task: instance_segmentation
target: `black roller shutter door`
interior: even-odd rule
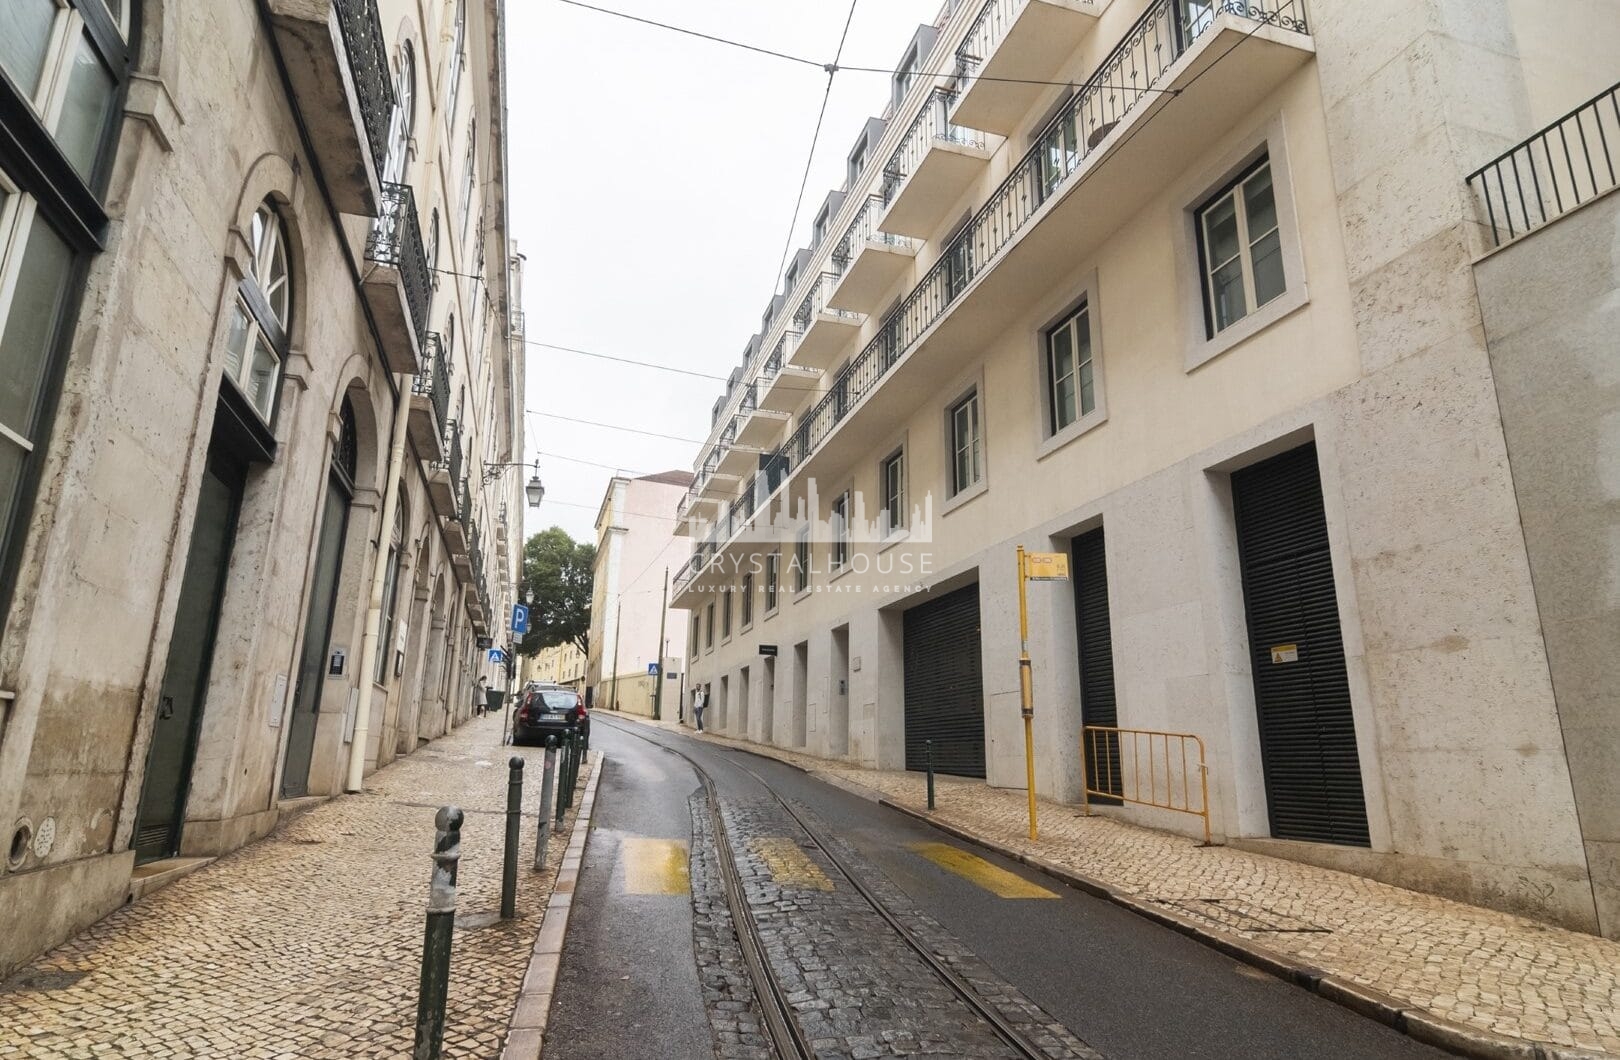
[[[1272,834],[1276,837],[1363,846],[1370,843],[1315,446],[1314,442],[1233,474],[1232,483],[1263,763]]]
[[[905,754],[909,771],[926,768],[925,740],[934,740],[934,768],[940,773],[981,778],[986,776],[980,628],[979,588],[976,583],[904,613]]]
[[[1073,569],[1080,676],[1081,714],[1084,725],[1112,728],[1118,725],[1111,645],[1111,618],[1109,609],[1104,532],[1100,527],[1073,539]],[[1086,763],[1088,788],[1119,793],[1122,783],[1119,741],[1104,734],[1101,738],[1088,734],[1086,741]],[[1090,801],[1106,804],[1118,802],[1105,796],[1092,796]]]

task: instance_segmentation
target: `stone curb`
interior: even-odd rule
[[[1615,1060],[1612,1054],[1515,1038],[1469,1027],[1408,1006],[1396,998],[1306,964],[1251,941],[1157,907],[1095,879],[1035,855],[1025,853],[895,801],[874,791],[875,801],[955,837],[1013,860],[1084,892],[1107,901],[1204,944],[1229,957],[1256,968],[1436,1048],[1477,1060]],[[814,772],[818,779],[829,780],[833,778]],[[848,791],[847,782],[836,785]]]
[[[597,786],[602,772],[603,752],[590,752],[592,758],[590,778],[584,790],[568,844],[564,851],[555,886],[545,911],[510,1022],[501,1060],[539,1060],[545,1030],[554,995],[575,890],[592,821]]]

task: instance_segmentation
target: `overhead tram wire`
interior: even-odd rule
[[[565,5],[572,6],[728,46],[824,70],[826,64],[805,57],[792,55],[767,48],[631,14],[626,12],[598,6],[578,0],[557,0]]]
[[[615,430],[696,445],[703,445],[703,440],[671,435],[615,424],[583,419],[543,410],[525,409],[525,413],[600,428]]]

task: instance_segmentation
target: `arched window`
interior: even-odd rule
[[[0,616],[9,598],[29,510],[74,332],[85,262],[105,248],[108,219],[103,202],[130,65],[137,44],[132,27],[139,25],[137,0],[0,0],[0,115],[0,203]]]
[[[438,269],[441,243],[440,218],[438,208],[434,207],[430,214],[428,255],[429,277],[433,289],[437,290],[439,282],[439,273]]]
[[[350,399],[345,395],[340,410],[339,434],[332,458],[332,469],[348,492],[352,493],[356,482],[358,463],[358,433],[356,417]]]
[[[451,42],[449,83],[445,120],[448,128],[454,128],[455,118],[462,72],[465,61],[465,0],[457,0],[455,11]]]
[[[475,114],[470,123],[462,178],[461,199],[461,220],[460,251],[464,256],[472,210],[473,194],[476,179],[477,120]]]
[[[390,123],[387,158],[382,179],[388,183],[403,183],[408,162],[409,150],[414,128],[415,106],[415,79],[414,54],[410,41],[404,41],[401,46],[394,86],[395,104]]]
[[[227,335],[225,375],[267,426],[273,422],[282,365],[287,349],[292,294],[286,228],[274,205],[267,200],[254,212],[248,234],[250,253],[247,275],[242,278]]]

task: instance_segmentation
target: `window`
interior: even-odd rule
[[[465,62],[465,23],[466,17],[465,0],[458,0],[455,11],[450,58],[449,87],[447,97],[446,122],[453,127],[457,106],[461,76]]]
[[[893,80],[893,102],[897,108],[902,102],[917,76],[918,51],[914,45],[908,52],[896,71]]]
[[[286,349],[291,297],[286,229],[272,202],[266,201],[254,212],[248,234],[251,254],[247,274],[238,285],[238,297],[227,329],[224,374],[267,425],[273,421],[282,360]]]
[[[950,437],[952,458],[951,475],[951,494],[956,495],[978,483],[982,477],[982,442],[979,397],[976,390],[950,409]]]
[[[795,568],[795,592],[806,592],[809,587],[810,573],[809,569],[810,559],[811,533],[807,525],[799,530],[796,538],[794,562]]]
[[[392,670],[388,664],[392,657],[391,644],[394,634],[401,570],[400,561],[405,532],[406,514],[403,491],[396,505],[396,512],[387,556],[381,626],[374,662],[373,682],[387,685]]]
[[[1285,283],[1278,218],[1269,159],[1264,159],[1197,211],[1197,222],[1207,337],[1211,338],[1284,292]]]
[[[883,461],[881,468],[884,508],[884,533],[888,534],[904,528],[906,524],[906,508],[904,462],[904,450],[895,453]]]
[[[438,208],[434,207],[431,212],[429,227],[429,242],[427,260],[429,271],[429,281],[434,292],[438,289],[439,281],[439,259],[441,242],[440,219]]]
[[[395,104],[390,120],[387,155],[381,180],[387,183],[404,183],[415,117],[415,82],[414,55],[410,42],[402,43],[394,84]]]
[[[722,616],[721,620],[722,624],[721,633],[723,640],[729,638],[732,632],[732,593],[729,588],[722,595]]]
[[[849,557],[849,519],[850,493],[846,491],[835,498],[830,509],[830,518],[833,541],[830,566],[833,572],[840,571],[847,564]]]
[[[1039,142],[1037,201],[1044,201],[1053,194],[1067,176],[1075,170],[1081,159],[1075,124],[1074,109],[1066,100],[1057,118],[1044,130]]]
[[[848,182],[852,186],[858,181],[866,165],[867,149],[867,142],[864,137],[848,158]]]
[[[706,609],[705,647],[709,649],[713,648],[714,642],[715,620],[715,611],[714,604],[710,603]]]
[[[462,179],[461,222],[461,242],[464,247],[468,237],[469,225],[471,219],[475,172],[477,136],[476,117],[471,123]]]
[[[754,580],[753,573],[744,576],[742,583],[741,614],[741,625],[743,629],[749,628],[753,621],[753,602]]]
[[[1095,409],[1095,386],[1088,306],[1083,304],[1073,314],[1045,334],[1045,350],[1048,422],[1048,434],[1056,434]]]
[[[692,659],[697,659],[701,648],[700,629],[700,616],[695,613],[692,616],[690,639],[690,654]]]
[[[830,208],[824,206],[815,217],[812,228],[812,247],[818,246],[826,236],[829,219]]]
[[[780,554],[776,552],[772,552],[765,557],[765,609],[767,614],[776,610],[778,605],[778,597]]]

